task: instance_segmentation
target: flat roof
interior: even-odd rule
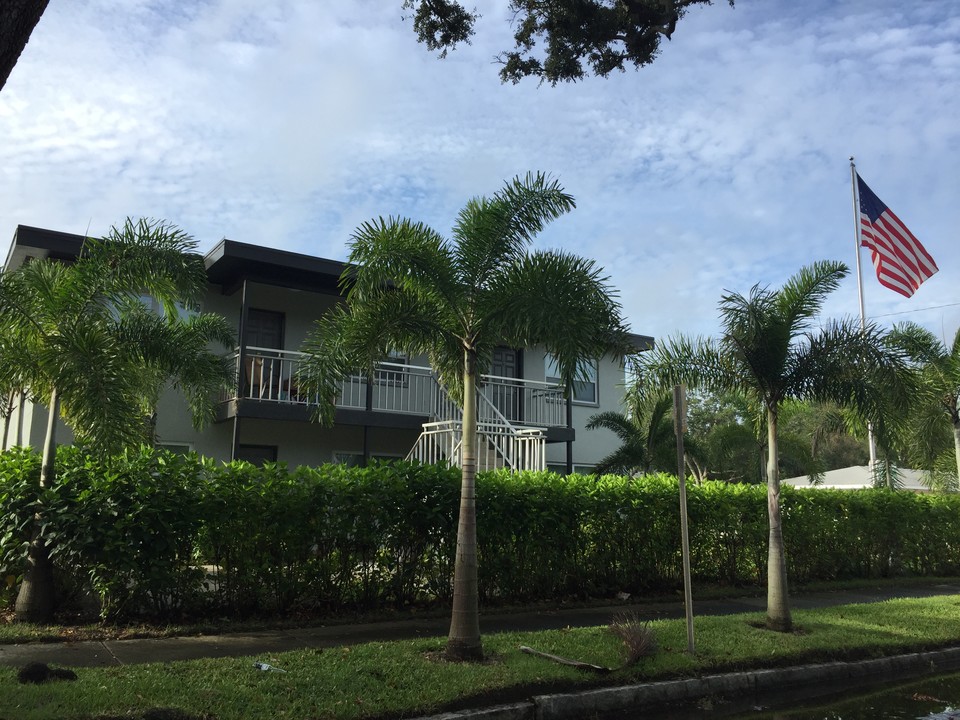
[[[320,257],[231,240],[224,238],[203,256],[209,281],[222,286],[224,291],[229,294],[239,289],[244,279],[270,285],[335,295],[339,295],[339,279],[349,264]],[[79,254],[85,238],[81,235],[22,225],[17,225],[4,268],[11,269],[18,267],[29,257],[49,257],[63,259],[73,259]],[[644,351],[653,348],[654,340],[652,336],[629,333],[628,337],[637,350]]]
[[[864,489],[874,487],[873,474],[868,466],[850,466],[848,467],[826,471],[823,475],[821,483],[814,485],[809,481],[809,476],[800,476],[782,479],[780,483],[800,487],[813,487],[825,489]],[[898,468],[893,472],[901,489],[927,493],[930,489],[925,481],[926,477],[923,471],[906,468]]]
[[[13,269],[23,264],[27,257],[49,257],[59,259],[72,259],[79,255],[85,236],[23,225],[18,225],[15,231],[3,269]]]
[[[204,256],[208,277],[211,282],[222,285],[225,291],[236,287],[245,279],[257,282],[296,289],[339,295],[339,278],[348,264],[319,257],[225,239],[221,241]]]

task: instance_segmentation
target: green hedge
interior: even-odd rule
[[[307,608],[331,611],[445,601],[450,597],[459,492],[459,470],[399,463],[357,468],[331,465],[288,472],[282,464],[261,469],[240,462],[226,465],[144,449],[100,463],[74,448],[62,448],[58,457],[59,478],[55,488],[39,493],[39,457],[21,448],[0,454],[0,577],[5,578],[0,602],[11,603],[36,512],[66,586],[97,594],[105,616],[224,613],[236,616]],[[477,484],[480,588],[485,601],[498,602],[672,592],[681,586],[677,480],[671,477],[559,476],[551,473],[482,473]],[[782,498],[789,576],[792,582],[889,576],[960,574],[960,497],[874,490],[844,491],[784,488]],[[708,483],[688,490],[694,583],[729,585],[756,584],[764,581],[767,536],[765,487]]]

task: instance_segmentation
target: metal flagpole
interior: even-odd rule
[[[861,262],[861,231],[859,199],[856,170],[853,155],[850,159],[853,205],[855,228],[855,250],[861,331],[864,332],[866,328],[866,321]],[[869,469],[872,476],[876,470],[876,445],[872,422],[868,422],[869,464]]]

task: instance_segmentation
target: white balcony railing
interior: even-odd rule
[[[514,425],[523,425],[541,427],[566,427],[566,404],[562,389],[558,386],[544,382],[487,375],[481,375],[478,391],[482,399],[478,406],[478,420],[494,422],[505,419]]]
[[[350,376],[342,381],[335,403],[340,408],[363,409],[459,420],[459,409],[440,388],[431,368],[391,362],[384,362],[377,365],[372,378],[361,375]],[[479,384],[478,422],[483,423],[501,423],[505,417],[513,426],[566,427],[566,406],[561,387],[542,382],[486,375],[482,375]],[[244,352],[242,365],[239,351],[234,352],[237,382],[233,393],[224,400],[245,399],[301,405],[317,404],[318,398],[309,396],[299,388],[299,368],[305,353],[294,351],[248,346]]]

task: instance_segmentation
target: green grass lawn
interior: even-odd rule
[[[762,614],[696,618],[697,654],[686,654],[685,622],[678,620],[651,622],[660,650],[637,666],[601,678],[519,652],[520,645],[600,665],[615,666],[622,662],[624,647],[605,627],[529,633],[507,633],[484,636],[485,648],[492,660],[476,665],[446,663],[439,659],[443,638],[368,644],[324,650],[308,650],[255,658],[285,669],[286,673],[262,672],[253,668],[251,657],[77,670],[78,681],[28,685],[17,684],[15,668],[0,668],[0,719],[128,717],[154,707],[177,708],[193,716],[221,720],[272,720],[276,718],[354,718],[415,715],[525,697],[536,692],[566,690],[602,683],[615,684],[741,669],[792,665],[806,662],[862,658],[960,644],[960,595],[921,599],[909,599],[795,612],[798,632],[784,636],[755,626],[763,620]]]

